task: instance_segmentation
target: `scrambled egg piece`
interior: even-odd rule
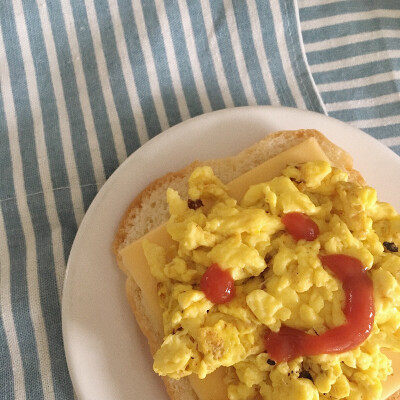
[[[377,201],[376,190],[349,182],[346,173],[330,166],[327,162],[320,161],[288,166],[279,177],[250,187],[240,202],[230,197],[227,189],[209,167],[200,167],[194,171],[189,181],[189,198],[196,201],[191,203],[182,199],[175,190],[169,189],[167,195],[171,216],[166,228],[176,243],[172,252],[150,242],[144,242],[144,248],[152,273],[158,282],[158,292],[163,313],[165,336],[163,344],[155,355],[154,369],[158,374],[178,379],[193,373],[202,378],[220,367],[229,367],[226,380],[229,400],[261,398],[268,400],[364,399],[380,399],[381,383],[392,371],[390,360],[379,350],[383,347],[400,352],[400,258],[396,248],[400,241],[400,217],[390,205]],[[303,357],[277,364],[265,352],[263,338],[266,329],[278,332],[282,324],[316,335],[347,322],[343,310],[345,299],[341,282],[320,263],[319,254],[338,254],[345,254],[358,258],[366,268],[373,283],[376,314],[373,329],[367,340],[356,349],[342,353]],[[235,281],[236,295],[228,304],[213,304],[199,288],[200,278],[213,262],[228,270]],[[282,215],[295,211],[305,213],[317,223],[321,234],[313,241],[295,240],[286,231],[281,221]]]

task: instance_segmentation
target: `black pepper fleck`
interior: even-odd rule
[[[273,360],[269,359],[267,361],[268,364],[273,366],[274,365],[277,363]]]
[[[268,264],[272,259],[272,255],[268,254],[267,254],[264,259],[266,264]]]
[[[203,206],[203,203],[201,199],[191,200],[193,199],[188,199],[188,207],[191,209],[195,210]]]
[[[309,380],[313,381],[313,379],[309,371],[306,370],[302,370],[299,374],[299,378],[311,379]]]
[[[398,248],[394,242],[385,242],[387,241],[383,242],[383,245],[388,251],[393,252],[398,252]]]

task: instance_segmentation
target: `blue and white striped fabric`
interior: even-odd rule
[[[400,155],[400,2],[396,0],[365,1],[351,0],[339,1],[299,0],[302,35],[311,71],[329,115],[349,123],[365,131],[389,146]]]
[[[76,232],[85,212],[101,186],[125,158],[148,140],[167,128],[193,116],[219,109],[244,105],[269,104],[289,106],[326,113],[362,128],[400,154],[399,61],[400,5],[399,0],[361,1],[302,0],[299,5],[295,0],[192,0],[2,0],[0,6],[0,399],[73,399],[74,395],[65,360],[61,331],[60,303],[67,258]]]

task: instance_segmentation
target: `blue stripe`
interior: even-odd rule
[[[25,391],[27,400],[39,400],[43,398],[43,389],[41,383],[41,378],[35,336],[31,319],[28,295],[28,285],[26,271],[27,267],[26,260],[26,245],[24,233],[22,229],[21,220],[15,198],[1,203],[4,220],[5,229],[8,234],[7,239],[8,249],[10,256],[10,285],[12,309],[16,331],[24,373]]]
[[[365,120],[373,118],[381,118],[398,115],[400,107],[400,101],[392,103],[370,107],[365,107],[335,111],[330,112],[330,115],[335,118],[348,122],[353,121],[358,121]]]
[[[227,24],[225,7],[222,0],[211,0],[210,4],[213,21],[215,35],[217,39],[224,71],[232,99],[235,106],[243,106],[248,105],[248,100],[246,97],[238,69],[233,48],[229,30]]]
[[[190,60],[184,32],[182,24],[182,19],[177,0],[169,1],[164,0],[164,4],[167,16],[170,26],[170,32],[174,47],[176,59],[182,85],[182,87],[191,117],[201,114],[204,112],[197,89]]]
[[[343,46],[316,51],[307,52],[307,57],[310,65],[320,64],[323,60],[324,63],[344,59],[351,58],[355,55],[359,56],[379,52],[383,50],[396,50],[400,49],[400,38],[391,38],[387,37],[348,44]]]
[[[326,92],[322,92],[321,95],[325,103],[328,104],[339,102],[372,98],[381,96],[400,92],[400,80],[390,80],[390,81],[373,84],[355,88],[344,89],[340,90],[334,90]]]
[[[396,154],[400,156],[400,145],[395,145],[397,146],[391,146],[390,149],[396,153]],[[398,131],[397,132],[398,134]]]
[[[323,107],[316,93],[302,53],[301,52],[301,44],[298,30],[297,29],[296,11],[294,8],[294,2],[289,2],[286,0],[280,0],[280,5],[284,24],[286,24],[284,31],[292,69],[297,80],[299,89],[306,105],[306,108],[315,111],[323,113],[324,111]]]
[[[207,31],[204,20],[201,7],[199,1],[189,1],[187,5],[189,13],[198,57],[204,82],[211,105],[213,110],[221,109],[226,107],[217,78],[214,64],[212,58],[208,40]]]
[[[14,99],[17,122],[19,141],[23,163],[23,172],[25,179],[25,188],[28,195],[35,193],[42,190],[40,179],[38,172],[38,163],[35,151],[36,146],[34,136],[32,130],[33,122],[33,118],[28,96],[26,78],[21,49],[17,38],[18,38],[12,7],[8,0],[5,0],[3,11],[0,15],[0,21],[3,33],[6,55],[9,67],[11,85]]]
[[[88,209],[91,203],[95,197],[97,193],[97,185],[98,184],[94,183],[93,184],[89,184],[81,186],[80,188],[82,195],[83,199],[85,200],[84,205],[84,211],[85,213]]]
[[[8,133],[4,110],[3,97],[1,90],[0,91],[0,165],[0,206],[3,200],[14,196],[14,192],[11,166],[9,142]],[[7,399],[11,399],[14,398],[14,387],[13,372],[9,347],[4,328],[2,315],[0,315],[0,389],[0,397]],[[1,280],[0,281],[0,287],[3,287]],[[5,268],[5,266],[0,266],[0,268]],[[0,239],[4,240],[5,238]]]
[[[119,165],[110,123],[108,117],[107,110],[104,98],[96,60],[94,47],[87,17],[86,8],[81,0],[70,0],[71,4],[80,52],[90,103],[96,132],[91,133],[97,135],[106,177],[107,179]]]
[[[306,44],[313,43],[350,35],[377,31],[385,29],[390,30],[399,30],[399,22],[398,18],[371,18],[373,19],[355,21],[336,24],[313,29],[305,30],[302,31],[303,35],[303,39]]]
[[[360,78],[364,78],[383,73],[387,73],[400,70],[400,58],[389,58],[381,60],[370,62],[354,66],[339,68],[330,71],[314,72],[313,76],[317,84],[347,81]]]
[[[182,121],[182,118],[180,114],[176,94],[174,90],[165,47],[160,24],[155,4],[153,0],[142,0],[141,2],[150,44],[157,73],[158,83],[159,83],[161,95],[170,127]]]
[[[36,75],[36,79],[38,88],[41,107],[43,124],[52,183],[54,189],[66,187],[70,185],[65,164],[60,128],[59,118],[57,110],[54,90],[51,79],[50,69],[43,36],[38,9],[36,3],[24,0],[25,15],[32,54]],[[58,216],[68,214],[69,225],[73,225],[76,232],[77,228],[73,208],[72,199],[68,190],[62,197],[55,195]],[[73,238],[68,230],[61,224],[62,234],[64,246],[64,257],[67,259]]]
[[[5,331],[3,323],[3,319],[0,314],[0,358],[1,362],[0,367],[0,397],[5,400],[10,399],[14,399],[15,394],[14,387],[14,382],[13,371],[10,352],[7,344],[7,340]]]
[[[124,37],[127,45],[130,62],[133,73],[136,86],[144,117],[149,136],[152,137],[160,133],[161,129],[150,87],[149,77],[144,60],[143,51],[140,42],[137,27],[134,18],[132,3],[128,0],[118,0],[118,4],[120,11],[120,16],[124,31]],[[133,107],[137,107],[137,105],[132,105]]]
[[[399,136],[400,128],[400,124],[393,124],[389,125],[372,128],[364,128],[363,131],[369,134],[378,139],[382,139],[387,138]]]
[[[78,228],[75,218],[74,210],[72,204],[68,204],[71,200],[71,188],[64,188],[60,190],[55,190],[53,193],[57,210],[58,219],[60,223],[62,239],[63,246],[64,260],[67,260]]]
[[[274,22],[269,2],[261,0],[256,0],[257,10],[263,37],[263,43],[269,66],[271,73],[271,79],[273,80],[278,97],[281,105],[291,107],[296,107],[296,103],[285,76],[281,57],[276,35]]]
[[[10,152],[8,132],[7,121],[6,123],[3,96],[0,86],[0,153],[0,203],[4,200],[10,199],[15,197],[15,192],[13,182],[13,176],[11,159]],[[10,101],[7,98],[6,101]]]
[[[27,28],[31,50],[35,69],[43,122],[46,139],[53,188],[69,186],[69,182],[65,162],[61,138],[59,118],[56,103],[56,98],[52,84],[49,64],[45,46],[43,34],[37,7],[35,3],[28,0],[23,0]]]
[[[347,0],[343,1],[339,1],[334,3],[305,7],[300,8],[300,17],[302,21],[317,19],[324,17],[329,17],[333,16],[359,12],[360,13],[367,11],[365,10],[384,9],[388,9],[399,10],[399,5],[398,0],[379,0],[378,2],[374,0],[365,0],[361,1],[357,0]]]
[[[70,381],[63,347],[61,323],[61,309],[58,297],[57,281],[54,268],[55,264],[54,256],[52,246],[52,240],[51,227],[48,220],[46,207],[43,194],[39,194],[34,196],[28,197],[28,204],[36,238],[41,238],[36,240],[37,266],[37,272],[39,280],[40,305],[49,345],[49,355],[51,364],[55,395],[55,399],[62,399],[68,394],[73,399],[73,393],[72,384]]]
[[[106,0],[94,0],[104,54],[109,74],[109,79],[120,124],[124,139],[126,150],[128,155],[140,147],[140,143],[127,89],[122,70],[121,61],[118,52],[116,40],[108,3]]]
[[[69,203],[71,196],[71,188],[61,188],[63,189],[54,190],[53,194],[55,199],[56,206],[61,229],[62,238],[64,253],[64,260],[68,259],[73,242],[77,232],[77,225],[73,208]]]
[[[258,104],[272,104],[265,84],[264,79],[254,43],[254,38],[251,33],[251,24],[248,7],[246,3],[239,0],[233,0],[233,6],[242,50],[245,62],[250,79],[254,95]]]
[[[64,21],[62,11],[59,0],[48,3],[48,12],[55,44],[66,105],[68,114],[76,165],[78,171],[80,184],[91,188],[90,192],[82,190],[84,206],[87,209],[96,193],[95,179],[88,141],[88,134],[84,122],[83,113],[79,99],[79,93],[69,45]]]

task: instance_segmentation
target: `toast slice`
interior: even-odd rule
[[[348,153],[331,142],[317,130],[298,130],[296,131],[281,131],[270,134],[260,141],[236,155],[223,159],[204,161],[196,161],[179,171],[168,173],[148,185],[132,202],[124,214],[117,231],[113,245],[113,249],[119,267],[124,271],[119,251],[126,246],[140,238],[168,220],[169,216],[166,194],[168,187],[175,188],[183,198],[187,197],[187,181],[192,171],[197,167],[203,165],[210,165],[217,176],[225,183],[229,182],[282,152],[310,138],[314,138],[318,143],[333,165],[349,173],[349,179],[364,186],[365,182],[360,173],[353,169],[353,159]],[[154,354],[163,341],[163,332],[156,329],[151,323],[151,319],[143,303],[141,290],[133,278],[128,274],[126,282],[126,295],[141,330],[148,340],[151,352]],[[198,397],[193,389],[193,378],[189,377],[175,380],[163,376],[164,383],[170,397],[175,400],[197,400]],[[400,395],[393,395],[390,400],[400,399]]]

